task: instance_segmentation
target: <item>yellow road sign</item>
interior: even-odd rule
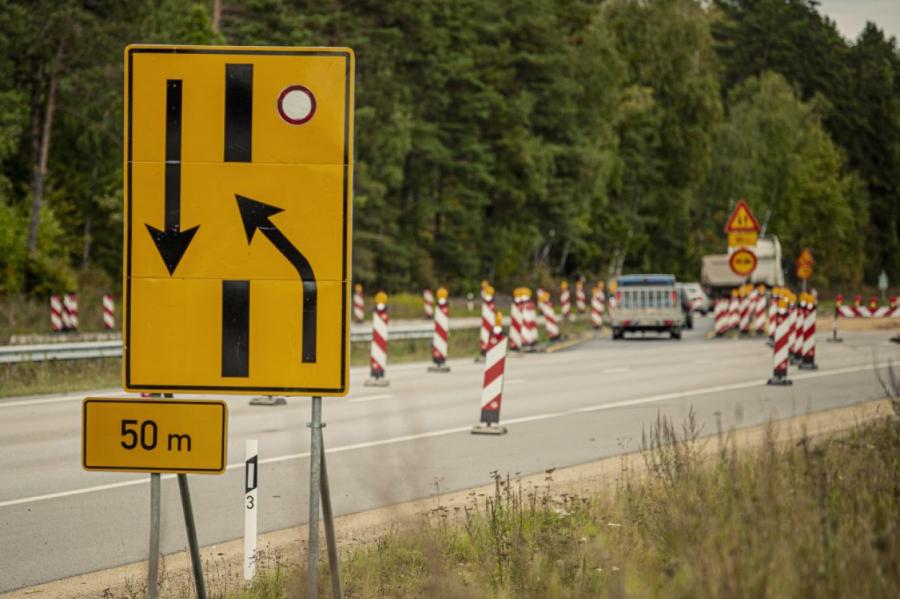
[[[729,261],[729,266],[734,274],[745,277],[751,275],[757,267],[757,259],[755,253],[746,248],[741,248],[731,254]]]
[[[126,49],[125,206],[124,387],[129,390],[342,395],[348,391],[350,238],[352,191],[354,57],[351,49],[169,46],[131,46]]]
[[[145,472],[164,472],[220,474],[225,470],[227,463],[227,404],[223,401],[202,401],[192,400],[87,398],[83,401],[82,444],[82,465],[87,470]]]
[[[758,232],[729,232],[727,234],[729,247],[751,247],[756,245],[758,240]]]
[[[797,266],[809,266],[810,268],[816,263],[809,249],[808,248],[804,248],[801,253],[798,257],[796,261]]]
[[[729,233],[738,232],[758,232],[761,228],[760,224],[755,217],[744,199],[740,199],[733,210],[727,221],[725,228],[725,232]]]
[[[813,270],[812,266],[806,264],[798,266],[796,273],[798,278],[802,280],[806,280],[810,278],[813,274]]]

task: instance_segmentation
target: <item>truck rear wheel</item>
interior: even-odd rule
[[[676,339],[680,340],[681,338],[681,329],[677,327],[673,327],[670,331],[670,335],[672,339]]]

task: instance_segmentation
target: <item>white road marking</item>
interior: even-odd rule
[[[87,393],[83,395],[66,396],[18,401],[4,402],[0,399],[0,408],[5,408],[26,406],[59,403],[71,401],[81,401],[86,397],[113,396],[115,395],[128,396],[132,395],[123,391],[117,392],[99,392]]]
[[[688,397],[762,386],[766,384],[765,380],[758,378],[751,381],[703,388],[603,404],[559,412],[546,413],[502,421],[504,425],[516,424],[555,418],[593,411],[599,411],[659,402]],[[144,484],[150,482],[147,475],[139,479],[5,501],[0,503],[1,508],[42,501]],[[454,434],[471,430],[471,425],[458,427],[342,446],[326,450],[326,454],[331,454]],[[872,370],[885,367],[883,364],[875,365],[870,364],[794,375],[791,380],[805,380]],[[310,457],[309,451],[301,453],[290,454],[259,460],[259,464],[268,464]],[[227,466],[227,470],[243,468],[246,464],[242,461]],[[162,479],[172,479],[175,475],[164,475]]]
[[[622,373],[630,371],[630,367],[619,367],[617,368],[611,368],[605,369],[600,373],[605,374],[609,374]]]
[[[390,398],[394,396],[391,394],[378,394],[380,395],[363,396],[350,398],[349,401],[353,403],[357,403]]]

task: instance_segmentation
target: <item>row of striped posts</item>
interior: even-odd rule
[[[78,331],[80,322],[79,317],[78,299],[76,293],[67,293],[65,294],[55,294],[50,296],[50,323],[52,332],[57,333]],[[115,303],[112,295],[107,295],[102,296],[102,319],[105,330],[113,330],[115,326]]]

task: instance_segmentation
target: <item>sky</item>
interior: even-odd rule
[[[851,41],[856,39],[867,21],[872,21],[889,36],[893,36],[900,40],[900,0],[820,0],[819,11],[835,21],[838,29],[844,37]]]

